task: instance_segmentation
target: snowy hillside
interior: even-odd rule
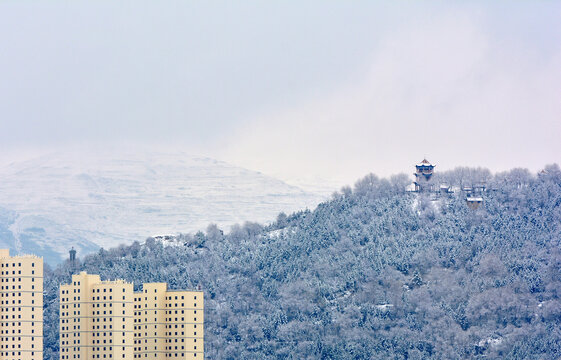
[[[405,192],[410,179],[407,175],[383,179],[370,174],[310,211],[288,214],[267,226],[251,223],[223,232],[214,227],[196,235],[167,236],[85,257],[75,270],[64,264],[45,274],[45,360],[59,360],[59,283],[69,283],[71,272],[99,273],[102,279],[122,279],[136,283],[168,281],[174,289],[201,287],[205,293],[205,358],[214,360],[245,359],[273,360],[302,359],[364,360],[371,359],[511,359],[561,359],[561,170],[555,165],[547,167],[537,176],[521,168],[487,177],[490,190],[483,193],[485,201],[476,209],[469,207],[463,191],[442,195]],[[460,168],[441,174],[454,186],[471,182],[471,174],[486,175],[489,170]]]
[[[19,252],[33,252],[44,256],[48,262],[60,261],[74,245],[81,254],[101,248],[143,239],[152,235],[203,230],[211,221],[223,227],[247,220],[265,222],[274,220],[280,211],[288,212],[314,207],[325,197],[298,188],[262,174],[208,158],[199,158],[181,154],[152,153],[119,155],[105,154],[82,156],[59,153],[27,161],[14,163],[0,168],[0,245]]]

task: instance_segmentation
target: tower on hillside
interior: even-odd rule
[[[75,262],[76,260],[76,250],[72,247],[70,251],[69,252],[69,258],[70,262]]]
[[[419,163],[415,165],[417,171],[414,173],[415,179],[414,184],[416,192],[420,192],[431,191],[433,186],[431,180],[433,173],[434,169],[436,165],[432,164],[425,158]]]
[[[77,251],[72,247],[70,251],[69,249],[69,258],[68,262],[70,270],[72,271],[72,273],[76,272],[78,268],[78,261],[76,257]]]

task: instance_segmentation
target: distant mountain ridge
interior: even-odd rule
[[[303,208],[312,208],[325,197],[287,184],[277,179],[220,161],[203,157],[194,157],[184,153],[154,153],[114,154],[102,152],[85,156],[81,154],[57,153],[11,164],[0,168],[0,245],[22,253],[32,252],[44,256],[48,262],[57,262],[66,256],[67,251],[73,246],[82,254],[91,252],[100,247],[111,247],[122,243],[127,244],[154,235],[197,231],[205,228],[210,223],[216,223],[223,227],[248,220],[265,222],[275,218],[279,212],[290,212]]]

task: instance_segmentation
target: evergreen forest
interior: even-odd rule
[[[45,359],[58,360],[59,284],[69,282],[73,272],[85,271],[101,275],[102,280],[122,278],[139,286],[144,282],[168,282],[171,289],[200,288],[205,292],[205,358],[214,360],[333,359],[561,359],[561,172],[558,165],[548,165],[538,175],[521,168],[495,174],[480,168],[461,168],[435,174],[433,181],[437,184],[445,183],[457,189],[452,193],[412,193],[405,190],[412,180],[404,174],[385,179],[369,174],[351,187],[345,187],[314,209],[290,214],[282,213],[268,225],[246,222],[224,231],[211,223],[205,230],[192,234],[179,234],[167,242],[152,238],[85,256],[76,264],[64,263],[54,268],[45,267]],[[484,202],[475,210],[467,206],[463,186],[485,183]]]

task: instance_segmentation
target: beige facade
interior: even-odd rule
[[[72,276],[72,283],[60,286],[60,359],[133,359],[133,285],[120,280],[116,281],[101,281],[99,275],[93,275],[84,272]]]
[[[0,254],[1,283],[0,288],[0,360],[43,360],[43,259],[35,256],[9,256],[9,250],[1,249]]]
[[[143,290],[135,295],[135,358],[140,359],[204,359],[204,316],[203,291],[173,291],[167,290],[167,283],[149,283],[143,285]]]
[[[60,356],[61,360],[74,359],[204,359],[204,318],[203,291],[168,291],[166,283],[145,283],[139,293],[133,293],[133,284],[122,281],[101,281],[98,275],[91,275],[83,272],[73,276],[70,284],[62,285],[60,291]]]

